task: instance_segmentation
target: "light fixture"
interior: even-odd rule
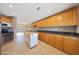
[[[49,12],[50,12],[50,10],[46,10]]]
[[[14,6],[11,4],[8,6],[11,8]]]

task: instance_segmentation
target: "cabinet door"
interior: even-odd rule
[[[42,20],[36,23],[36,27],[44,27],[45,25],[45,24],[44,20]]]
[[[56,20],[57,26],[63,26],[63,23],[64,15],[65,14],[61,13],[57,15],[56,19],[57,21]]]
[[[49,33],[41,33],[40,35],[39,33],[40,40],[41,40],[46,43],[50,45],[53,45],[53,40],[50,35]]]
[[[69,10],[68,10],[64,12],[64,17],[63,22],[64,26],[67,26],[76,25],[76,17],[75,19],[76,15],[76,9],[74,8]]]
[[[40,40],[41,40],[46,43],[48,43],[48,37],[46,33],[41,32],[39,35]]]
[[[64,51],[68,53],[69,54],[79,54],[79,48],[78,43],[79,45],[79,40],[78,39],[70,38],[64,38]]]
[[[44,34],[44,38],[43,38],[45,43],[49,44],[49,40],[50,42],[49,38],[49,34],[47,33],[42,33]]]
[[[43,41],[44,41],[43,37],[44,39],[43,35],[44,36],[42,33],[42,32],[39,32],[39,39]]]
[[[11,23],[11,19],[7,17],[1,17],[1,22],[6,22]]]
[[[61,50],[63,50],[63,46],[64,48],[63,43],[64,45],[63,37],[61,36],[55,36],[55,47]]]
[[[50,39],[49,43],[51,46],[55,46],[55,38],[53,34],[49,34],[49,41]]]
[[[47,22],[47,27],[57,26],[57,23],[56,16],[51,16],[53,17],[48,18],[46,22]]]
[[[79,25],[79,5],[77,8],[77,25]]]

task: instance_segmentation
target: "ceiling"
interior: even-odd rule
[[[0,14],[2,14],[10,16],[15,16],[17,19],[17,23],[22,24],[30,24],[34,22],[49,16],[62,11],[72,7],[78,5],[77,3],[0,3]]]

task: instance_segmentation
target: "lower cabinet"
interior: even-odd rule
[[[61,36],[57,35],[56,37],[55,35],[55,47],[61,50],[63,50],[64,45],[64,41],[63,36]]]
[[[44,33],[40,32],[39,35],[39,39],[46,43],[48,43],[49,40],[48,37],[47,33]]]
[[[39,36],[38,36],[41,41],[44,41],[45,40],[44,37],[43,33],[39,32]]]
[[[64,51],[68,53],[69,54],[79,54],[79,46],[78,43],[79,45],[79,40],[75,38],[70,39],[72,38],[64,38]]]
[[[45,41],[45,42],[49,44],[50,43],[49,34],[48,33],[44,33]]]
[[[79,55],[79,38],[75,37],[72,37],[60,35],[53,34],[49,33],[41,32],[39,34],[39,39],[48,44],[54,47],[67,53],[73,55]]]
[[[52,46],[54,46],[55,41],[54,40],[54,35],[48,33],[44,33],[40,32],[39,35],[39,39],[48,44]]]
[[[51,46],[55,46],[55,36],[51,34],[49,34],[49,41],[50,39],[49,43]]]

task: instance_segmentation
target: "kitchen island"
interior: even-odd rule
[[[26,42],[29,47],[30,48],[31,48],[35,47],[38,43],[38,33],[36,32],[25,32]]]

